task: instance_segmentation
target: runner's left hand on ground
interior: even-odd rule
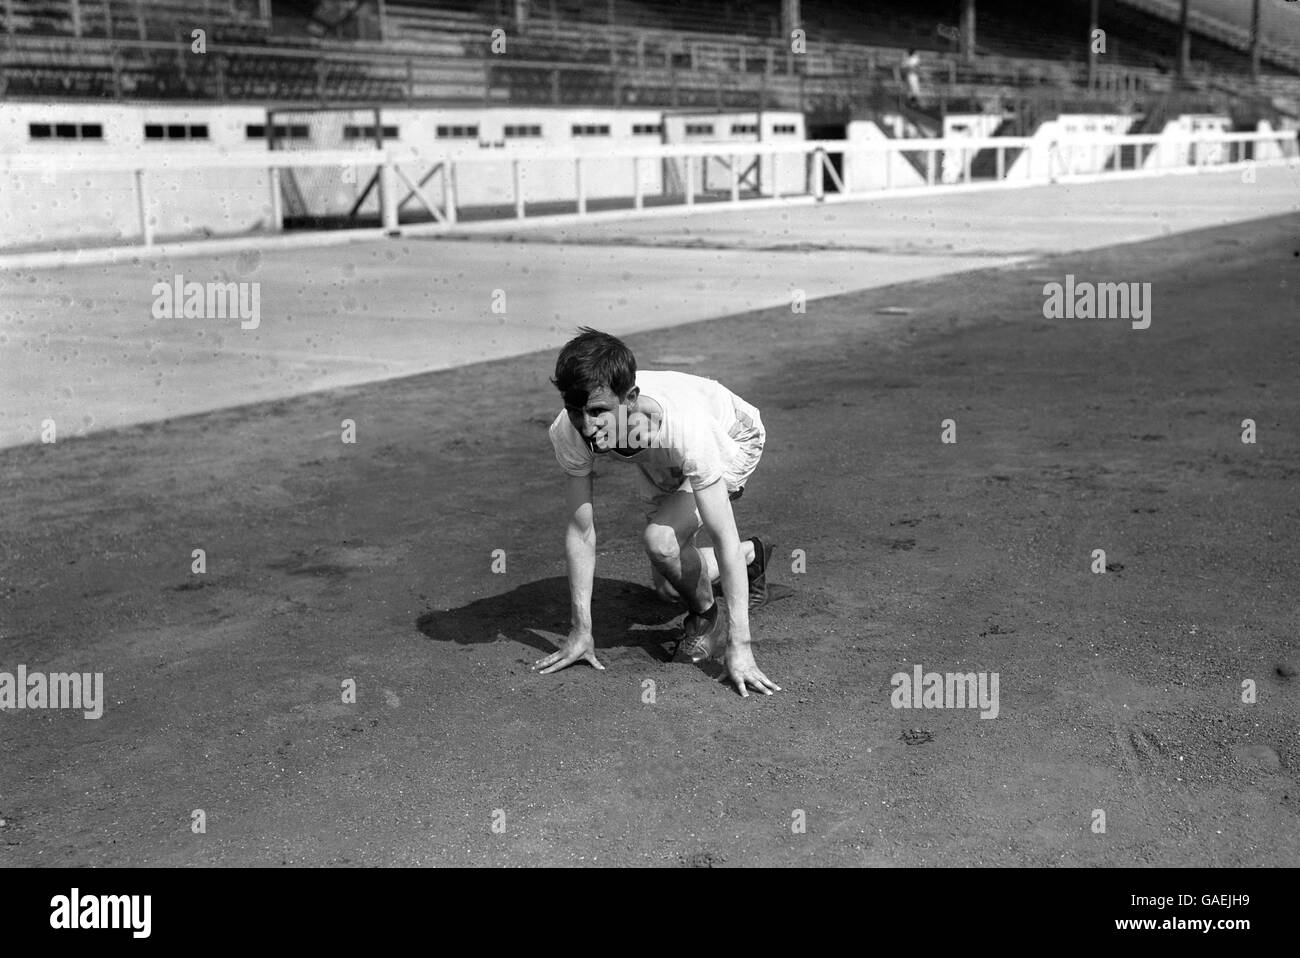
[[[727,648],[725,661],[728,676],[736,685],[743,697],[749,697],[748,687],[752,686],[755,690],[769,695],[782,689],[764,675],[755,662],[752,651],[748,645]]]
[[[593,636],[588,632],[584,632],[574,629],[569,635],[559,649],[533,664],[532,670],[541,669],[540,674],[547,674],[563,669],[581,659],[586,661],[599,671],[606,669],[595,656]]]

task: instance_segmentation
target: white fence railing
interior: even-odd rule
[[[53,202],[66,190],[94,194],[96,178],[117,177],[112,203],[133,205],[136,243],[155,245],[159,213],[184,202],[221,207],[230,224],[230,203],[206,197],[198,183],[240,183],[239,195],[252,204],[248,213],[262,234],[284,230],[289,179],[308,169],[356,185],[366,181],[356,171],[372,170],[364,192],[357,185],[342,198],[350,202],[330,212],[369,210],[368,218],[388,233],[452,230],[469,218],[496,222],[553,221],[555,216],[640,215],[654,207],[675,211],[793,200],[853,199],[909,188],[957,189],[969,186],[1028,186],[1083,176],[1148,175],[1209,170],[1250,163],[1292,163],[1298,155],[1295,131],[1227,133],[1212,131],[1173,134],[1044,136],[1029,137],[967,137],[657,145],[601,152],[528,149],[428,153],[378,149],[266,152],[219,155],[92,155],[20,154],[0,157],[0,190],[22,193],[21,207],[39,218],[41,196]],[[9,211],[4,246],[27,240],[31,229]],[[402,220],[403,212],[423,205],[420,224]],[[185,223],[200,222],[199,214],[186,211]],[[61,185],[65,173],[75,182]]]

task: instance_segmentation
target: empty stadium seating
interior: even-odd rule
[[[974,57],[956,52],[957,0],[881,0],[855,5],[839,0],[802,0],[807,49],[796,56],[780,27],[781,0],[735,0],[700,6],[666,0],[534,0],[522,25],[510,0],[394,0],[355,7],[308,0],[277,0],[269,7],[247,0],[9,0],[0,6],[8,42],[0,60],[7,95],[370,101],[773,107],[811,109],[900,95],[898,67],[905,47],[922,49],[925,93],[938,104],[1032,95],[1130,101],[1167,92],[1177,59],[1178,27],[1158,8],[1175,0],[1101,0],[1101,23],[1107,31],[1107,50],[1094,74],[1087,71],[1088,0],[1026,5],[1019,0],[978,0],[978,38]],[[1250,97],[1248,54],[1231,43],[1199,35],[1193,39],[1191,83],[1203,91],[1231,98]],[[183,54],[196,19],[205,23],[214,55],[201,62]],[[1260,90],[1293,97],[1298,83],[1276,73],[1265,77]],[[507,53],[496,55],[489,48],[492,29],[507,27]]]
[[[270,32],[270,21],[260,17],[258,0],[6,0],[0,7],[0,32],[34,36],[168,40],[189,37],[191,30],[200,28],[232,40],[263,38]]]

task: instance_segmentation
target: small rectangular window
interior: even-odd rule
[[[479,129],[477,125],[441,125],[436,128],[436,133],[439,138],[477,138],[479,134]]]
[[[189,127],[189,138],[193,140],[207,140],[209,137],[208,125],[204,124],[191,124]]]
[[[662,124],[634,124],[632,129],[633,135],[662,135]]]
[[[343,129],[343,139],[348,140],[360,140],[373,141],[375,137],[375,127],[371,125],[362,126],[356,125],[345,125]],[[382,133],[385,140],[398,139],[398,126],[382,126]]]
[[[686,126],[686,133],[689,135],[710,135],[714,133],[714,125],[701,123],[688,123]]]
[[[504,134],[506,138],[533,138],[542,136],[542,129],[540,125],[506,125],[504,128]]]
[[[60,123],[56,124],[42,123],[30,123],[29,128],[29,135],[31,139],[45,139],[54,138],[72,140],[103,140],[103,125],[99,123]]]
[[[308,139],[308,125],[291,125],[275,124],[270,133],[276,140],[291,139]],[[246,129],[246,139],[262,139],[268,137],[268,130],[266,126],[261,124],[247,124]]]
[[[775,124],[773,127],[773,132],[779,134],[797,134],[797,126],[794,124]]]
[[[160,124],[146,124],[144,128],[145,139],[150,140],[164,139],[164,127]]]
[[[610,134],[610,129],[609,125],[594,124],[574,124],[571,128],[571,134],[574,136],[606,136]]]
[[[758,130],[757,124],[749,124],[740,123],[731,125],[731,132],[733,135],[742,134],[756,134]]]

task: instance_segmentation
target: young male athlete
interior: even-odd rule
[[[780,690],[756,665],[750,645],[749,611],[767,601],[766,569],[772,550],[756,537],[740,542],[730,502],[740,497],[761,456],[766,434],[758,410],[715,381],[679,372],[638,371],[633,353],[618,338],[583,326],[579,335],[564,346],[556,362],[554,382],[566,406],[549,428],[557,461],[566,474],[566,550],[572,609],[571,631],[559,650],[533,664],[547,675],[581,659],[603,670],[595,654],[591,608],[596,552],[591,471],[597,455],[636,466],[647,510],[644,544],[659,594],[685,603],[684,633],[673,660],[692,662],[721,657],[741,694],[748,698],[750,687],[767,695]],[[702,527],[709,533],[713,548],[697,548],[694,538]],[[721,580],[723,599],[715,602],[712,583]]]

